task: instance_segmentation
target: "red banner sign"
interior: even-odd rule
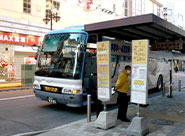
[[[90,9],[92,4],[93,4],[93,0],[88,0],[87,3],[87,9]]]
[[[6,33],[0,32],[0,42],[10,43],[17,44],[31,45],[35,44],[37,45],[39,44],[39,40],[38,37],[34,36],[22,35],[18,34]]]

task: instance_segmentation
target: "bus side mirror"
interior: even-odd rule
[[[41,48],[41,46],[38,46],[38,48],[35,56],[35,60],[37,60],[38,59]]]
[[[86,47],[85,45],[81,44],[80,45],[80,49],[83,51],[85,51]]]

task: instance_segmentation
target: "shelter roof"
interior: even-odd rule
[[[152,42],[161,41],[167,41],[165,40],[172,41],[177,40],[182,39],[180,40],[185,40],[185,31],[178,27],[159,17],[153,14],[148,14],[144,15],[138,16],[124,18],[120,19],[101,22],[90,24],[85,25],[84,27],[84,31],[88,32],[90,36],[89,40],[93,40],[91,35],[107,36],[116,38],[122,40],[126,40],[128,41],[140,39],[148,39]]]

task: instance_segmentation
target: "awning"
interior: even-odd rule
[[[161,18],[153,14],[146,14],[148,15],[144,15],[131,17],[108,21],[90,24],[85,25],[84,30],[89,33],[89,40],[95,41],[94,36],[95,35],[99,36],[99,41],[101,41],[100,37],[105,36],[114,37],[121,40],[126,40],[128,41],[140,39],[149,39],[151,43],[152,42],[161,41],[159,42],[168,41],[181,40],[185,40],[185,31]]]

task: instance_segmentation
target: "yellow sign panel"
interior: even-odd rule
[[[143,65],[147,65],[148,55],[148,40],[136,40],[132,42],[132,64],[137,64],[135,65],[139,64]]]
[[[110,66],[109,62],[110,58],[110,46],[109,48],[110,42],[100,42],[98,43],[97,44],[97,65],[98,81],[98,87],[109,87],[110,85]]]
[[[98,86],[101,87],[109,87],[109,76],[105,75],[100,75],[102,76],[98,76]]]
[[[110,53],[108,52],[110,52],[109,47],[109,42],[101,42],[97,43],[97,64],[107,63],[108,65],[109,61],[109,57]]]
[[[99,65],[98,64],[97,69],[98,74],[109,74],[109,65]]]
[[[134,80],[134,85],[144,85],[144,80]]]
[[[109,77],[110,79],[109,72],[109,68],[110,70],[109,65],[99,65],[97,66],[98,78],[98,87],[109,87],[110,82],[108,81],[110,81]]]

